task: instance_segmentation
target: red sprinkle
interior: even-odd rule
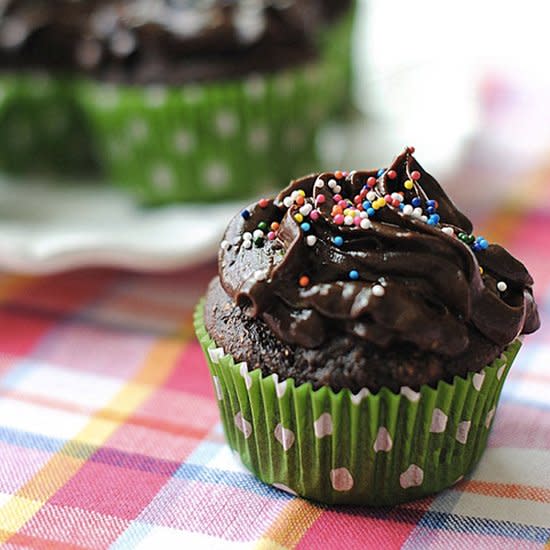
[[[360,195],[356,195],[353,200],[354,200],[354,203],[357,204],[361,202],[361,197]]]
[[[397,176],[397,175],[396,171],[392,170],[389,170],[387,173],[387,177],[392,180],[396,178]]]
[[[377,181],[375,177],[372,176],[367,179],[367,186],[371,188],[372,188],[376,185],[376,181]]]
[[[262,208],[266,208],[268,206],[269,202],[267,199],[263,198],[258,201],[258,205]]]
[[[310,281],[309,277],[306,275],[304,275],[299,278],[299,284],[301,287],[305,287],[309,285]]]
[[[410,154],[414,154],[415,150],[415,147],[413,146],[408,146],[407,148],[407,152]]]
[[[342,179],[344,177],[344,173],[341,171],[335,171],[334,176],[335,174],[336,179]]]
[[[411,174],[411,179],[415,180],[415,181],[420,179],[421,175],[420,172],[415,170]]]

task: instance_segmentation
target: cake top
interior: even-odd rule
[[[110,0],[0,0],[0,67],[25,67],[77,71],[100,78],[141,83],[154,82],[180,83],[190,80],[205,80],[254,71],[268,71],[302,61],[314,55],[313,33],[334,13],[334,2],[307,0]]]
[[[434,178],[424,171],[413,156],[414,148],[408,147],[387,169],[314,174],[294,181],[273,200],[263,199],[242,211],[230,223],[220,248],[219,261],[220,281],[226,293],[250,316],[262,319],[282,342],[315,349],[337,332],[347,333],[385,349],[405,342],[423,350],[449,356],[459,355],[469,344],[469,330],[472,326],[491,342],[504,347],[522,333],[534,332],[540,323],[532,291],[533,280],[523,265],[502,247],[474,234],[471,221],[457,209]]]

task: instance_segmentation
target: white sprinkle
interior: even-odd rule
[[[258,281],[263,281],[267,279],[267,271],[265,270],[258,270],[254,272],[254,278]]]
[[[443,227],[441,231],[450,236],[452,236],[454,235],[454,231],[452,227]]]
[[[504,292],[507,290],[507,286],[506,282],[502,281],[499,281],[497,284],[497,288],[500,292]]]
[[[294,202],[291,197],[288,196],[284,198],[283,203],[283,204],[286,208],[290,208]]]
[[[308,235],[306,239],[306,242],[309,247],[314,246],[317,240],[317,237],[313,235]]]
[[[403,202],[404,198],[404,196],[398,193],[392,193],[392,195],[391,195],[394,200],[398,200],[399,202]]]
[[[295,190],[291,193],[290,197],[295,201],[299,195],[298,191],[296,190]]]
[[[360,224],[360,227],[363,229],[368,229],[372,228],[372,224],[369,219],[365,218],[363,218]]]
[[[368,218],[368,213],[365,211],[361,211],[359,215],[361,219],[362,218]]]
[[[422,209],[419,207],[416,208],[415,207],[412,213],[412,216],[418,218],[420,218],[422,215]]]
[[[428,218],[426,217],[428,216],[422,215],[420,219],[425,222],[427,222]]]
[[[344,224],[348,226],[352,225],[354,221],[354,218],[351,216],[345,216],[344,220]]]
[[[408,204],[404,206],[403,211],[402,211],[404,215],[410,215],[413,213],[413,209],[412,205]]]
[[[264,234],[262,230],[258,229],[254,231],[253,236],[254,240],[260,239],[264,238]]]
[[[315,183],[315,187],[318,188],[323,188],[324,186],[324,181],[320,178],[318,178]]]
[[[252,241],[250,240],[245,240],[243,243],[243,247],[246,249],[250,249],[252,246]]]
[[[334,179],[330,179],[328,182],[328,184],[329,188],[334,189],[337,185],[337,181]]]
[[[384,296],[385,292],[385,290],[383,286],[379,285],[374,285],[376,286],[372,287],[372,294],[375,296],[380,297]]]
[[[333,188],[333,189],[335,193],[340,193],[342,189],[341,186],[337,185]]]
[[[249,232],[244,232],[242,236],[243,240],[248,241],[252,240],[252,234]]]
[[[375,201],[377,198],[377,196],[375,192],[373,191],[369,191],[366,196],[367,200],[371,202]]]
[[[303,216],[308,217],[311,212],[313,208],[313,207],[311,204],[307,203],[308,204],[304,204],[299,210],[299,211]]]
[[[221,244],[220,242],[220,247],[224,250],[228,250],[231,246],[231,244],[226,240],[222,240]]]

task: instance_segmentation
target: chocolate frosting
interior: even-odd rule
[[[332,2],[281,0],[120,0],[0,0],[0,67],[13,69],[34,68],[83,73],[100,79],[133,83],[179,83],[239,76],[247,73],[272,71],[306,61],[315,56],[315,34],[330,19],[342,10],[331,7]]]
[[[345,334],[383,349],[401,345],[447,357],[457,357],[469,347],[472,331],[503,348],[519,335],[535,331],[540,324],[532,289],[533,281],[523,264],[500,246],[473,235],[471,221],[456,208],[435,179],[422,169],[413,156],[414,148],[407,148],[388,169],[314,174],[293,182],[273,200],[264,200],[252,205],[234,218],[228,226],[219,254],[220,282],[225,292],[249,317],[261,319],[282,343],[315,349],[336,335]]]

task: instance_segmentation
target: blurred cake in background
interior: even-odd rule
[[[96,157],[107,177],[133,191],[143,203],[158,204],[177,201],[216,200],[256,194],[276,181],[289,179],[293,173],[316,169],[315,136],[320,123],[345,102],[349,81],[348,44],[351,3],[326,0],[110,0],[0,0],[0,166],[13,171],[89,171]]]

